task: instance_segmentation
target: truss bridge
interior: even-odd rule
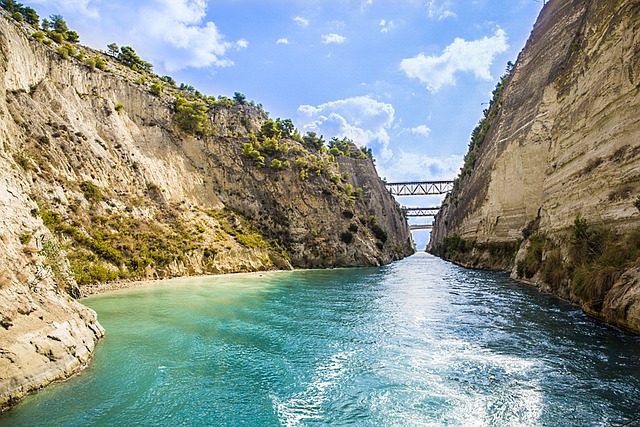
[[[424,208],[416,207],[402,207],[401,209],[406,217],[435,217],[441,207],[428,207]]]
[[[431,224],[420,224],[418,225],[410,225],[409,228],[411,231],[416,230],[431,230],[433,229],[433,225]]]
[[[392,195],[397,196],[441,195],[450,192],[453,188],[453,181],[425,181],[421,182],[406,182],[386,183],[385,186]]]

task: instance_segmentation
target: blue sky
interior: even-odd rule
[[[453,179],[459,170],[472,130],[477,123],[497,81],[504,72],[507,61],[514,61],[524,45],[542,5],[540,0],[283,0],[32,0],[24,3],[35,8],[42,18],[54,13],[62,14],[70,27],[80,34],[81,43],[104,50],[109,42],[132,46],[142,58],[154,64],[154,72],[191,85],[207,95],[232,95],[236,91],[263,105],[273,118],[291,118],[302,133],[313,131],[329,139],[333,136],[346,136],[373,149],[379,174],[391,181],[439,179]],[[439,203],[440,198],[402,199],[401,204],[430,206]]]

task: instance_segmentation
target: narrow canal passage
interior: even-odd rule
[[[0,417],[0,426],[347,426],[619,426],[640,415],[640,340],[589,319],[577,309],[511,281],[506,275],[466,270],[426,254],[419,254],[382,268],[268,273],[179,280],[98,296],[83,301],[96,310],[109,335],[99,346],[91,367],[75,379],[49,387]]]

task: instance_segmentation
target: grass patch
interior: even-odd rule
[[[519,277],[531,279],[538,273],[541,281],[556,290],[570,284],[571,292],[591,310],[600,311],[606,294],[620,277],[625,270],[640,263],[640,227],[633,230],[624,236],[613,230],[600,225],[589,224],[581,215],[577,215],[573,225],[569,231],[568,245],[564,254],[557,243],[536,231],[529,237],[529,243],[525,256],[517,265],[517,273]]]

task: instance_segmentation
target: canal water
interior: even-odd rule
[[[511,281],[506,275],[466,270],[426,254],[419,254],[383,268],[282,272],[177,280],[88,298],[83,302],[96,310],[109,335],[98,345],[92,366],[74,379],[48,387],[27,399],[0,418],[0,426],[530,426],[640,426],[640,378],[640,339],[593,321],[573,307]]]

